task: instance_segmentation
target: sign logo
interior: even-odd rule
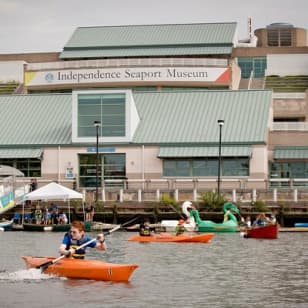
[[[51,73],[47,73],[45,76],[45,80],[50,83],[53,82],[54,78],[53,74]]]

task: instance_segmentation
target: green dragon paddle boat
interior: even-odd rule
[[[236,232],[238,229],[238,223],[237,219],[232,212],[239,214],[239,209],[233,204],[229,202],[226,202],[223,207],[224,213],[224,222],[220,223],[216,223],[212,221],[208,220],[201,220],[198,210],[194,208],[191,208],[189,212],[190,212],[190,216],[194,218],[197,225],[197,231],[200,232]]]

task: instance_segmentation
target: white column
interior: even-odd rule
[[[140,189],[138,189],[138,202],[141,203],[142,201],[142,190]]]

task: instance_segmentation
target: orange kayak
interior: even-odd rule
[[[127,241],[146,242],[167,242],[186,243],[206,243],[210,241],[214,236],[214,233],[207,233],[190,235],[188,234],[182,234],[177,236],[167,233],[162,233],[158,234],[154,234],[150,236],[141,236],[139,235],[130,237]]]
[[[44,271],[44,273],[62,277],[65,277],[73,279],[87,279],[92,280],[122,282],[127,282],[134,271],[139,266],[135,264],[118,264],[108,263],[100,261],[95,260],[64,258],[53,264],[48,266]],[[26,264],[27,268],[35,268],[47,262],[56,259],[53,257],[42,257],[22,256]]]

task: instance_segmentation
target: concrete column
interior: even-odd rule
[[[140,189],[138,189],[138,202],[141,203],[142,201],[142,190]]]

